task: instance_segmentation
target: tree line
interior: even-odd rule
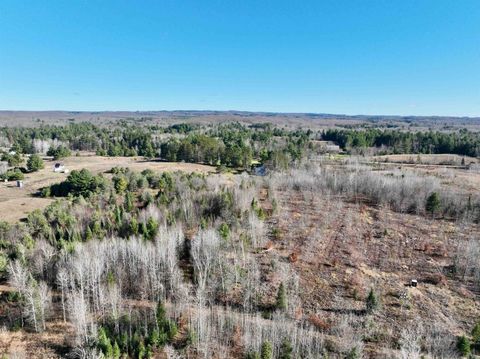
[[[336,142],[342,149],[347,150],[356,148],[377,147],[385,147],[385,153],[410,154],[455,154],[476,157],[480,156],[480,134],[466,130],[461,130],[457,132],[440,132],[436,131],[420,132],[401,131],[395,130],[369,129],[361,130],[339,129],[328,129],[322,133],[322,139]]]
[[[219,125],[212,128],[193,124],[175,124],[167,127],[151,126],[134,126],[121,121],[115,126],[106,128],[84,123],[79,124],[73,123],[66,126],[42,126],[34,128],[1,128],[0,133],[11,145],[10,149],[13,154],[5,153],[3,157],[10,165],[15,166],[21,162],[21,154],[43,153],[58,159],[70,156],[73,151],[94,151],[101,156],[143,156],[149,158],[160,158],[167,161],[182,161],[248,169],[254,159],[273,165],[280,164],[284,166],[303,157],[308,149],[312,131],[278,129],[269,124],[260,124],[248,126],[237,123]]]

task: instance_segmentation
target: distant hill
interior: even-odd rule
[[[234,121],[245,123],[254,123],[269,122],[293,126],[321,127],[340,126],[360,126],[364,124],[369,124],[374,127],[388,124],[391,127],[417,126],[425,129],[432,128],[436,129],[466,127],[472,129],[480,130],[480,117],[421,116],[366,115],[354,115],[315,113],[290,113],[235,111],[206,111],[188,110],[166,111],[39,111],[18,111],[0,110],[0,126],[32,126],[40,123],[49,124],[64,124],[72,122],[90,122],[98,124],[110,124],[119,120],[125,120],[148,124],[169,124],[182,122],[215,123]]]

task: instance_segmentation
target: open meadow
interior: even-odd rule
[[[43,209],[54,200],[47,198],[40,198],[37,193],[43,188],[64,181],[67,177],[69,173],[57,173],[53,171],[55,163],[62,163],[69,171],[76,170],[86,169],[96,174],[101,173],[106,173],[114,167],[127,167],[140,172],[146,169],[149,169],[160,172],[165,171],[178,171],[204,173],[215,172],[215,168],[207,165],[187,163],[174,163],[148,160],[140,157],[105,157],[97,156],[93,153],[84,152],[80,152],[78,156],[72,156],[58,161],[51,158],[45,159],[45,168],[37,172],[26,174],[22,188],[18,188],[15,182],[8,182],[0,183],[0,212],[3,213],[2,220],[12,223],[25,218],[28,213],[36,209]]]

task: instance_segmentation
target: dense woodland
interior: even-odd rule
[[[391,130],[335,130],[317,131],[279,128],[270,124],[205,126],[185,124],[168,126],[134,126],[123,122],[112,128],[73,123],[66,126],[1,128],[1,142],[5,149],[2,159],[12,167],[6,179],[43,169],[42,153],[58,160],[81,151],[92,151],[101,156],[143,156],[148,159],[202,163],[218,166],[217,174],[174,172],[136,171],[118,166],[105,173],[93,173],[87,169],[71,171],[65,180],[42,188],[36,195],[55,200],[43,210],[34,210],[24,221],[14,224],[0,222],[0,277],[16,290],[1,296],[4,313],[0,318],[6,331],[48,332],[50,321],[68,322],[73,330],[60,354],[80,358],[150,358],[162,354],[169,358],[327,358],[398,357],[403,358],[467,356],[480,348],[480,319],[457,314],[451,327],[439,325],[424,307],[409,320],[408,311],[416,305],[407,295],[388,292],[381,279],[366,276],[344,285],[333,276],[324,278],[329,286],[316,287],[312,298],[305,277],[325,270],[338,270],[342,265],[330,257],[324,266],[314,260],[323,254],[319,246],[337,221],[346,221],[337,232],[356,239],[353,224],[371,208],[405,221],[410,217],[429,226],[458,226],[458,233],[470,232],[468,242],[459,234],[450,234],[456,244],[444,258],[450,269],[448,280],[472,290],[471,299],[476,304],[480,280],[478,229],[480,221],[480,194],[443,183],[439,178],[401,169],[373,170],[359,158],[326,156],[315,144],[317,138],[336,142],[346,151],[356,148],[381,147],[388,153],[452,153],[479,157],[479,136],[470,132],[398,132]],[[286,229],[279,224],[291,219],[289,213],[298,201],[298,218],[293,228]],[[250,175],[251,164],[265,164],[271,171],[265,176]],[[388,301],[395,296],[403,316],[390,316]],[[375,238],[387,240],[392,234],[387,226],[376,230]],[[289,242],[289,235],[309,228],[314,232]],[[315,247],[299,256],[301,245]],[[315,219],[313,226],[307,223],[308,215]],[[29,159],[25,169],[22,162],[27,154]],[[380,260],[372,268],[383,269]],[[410,244],[401,250],[409,254]]]
[[[11,150],[19,154],[42,153],[59,158],[69,156],[72,151],[93,151],[102,156],[143,156],[149,158],[160,158],[169,161],[183,161],[249,169],[252,159],[257,158],[265,162],[277,163],[285,167],[289,162],[299,160],[306,148],[312,131],[278,129],[268,124],[253,125],[249,127],[236,123],[212,128],[185,124],[173,125],[168,127],[150,126],[139,127],[124,122],[113,128],[101,128],[91,124],[71,124],[67,126],[45,126],[30,128],[4,128],[0,130],[2,136],[0,143],[11,143]],[[6,154],[3,159],[14,165],[16,164],[11,155]]]
[[[419,132],[414,132],[394,130],[383,130],[375,129],[355,130],[344,130],[330,129],[325,131],[322,136],[323,139],[336,142],[344,149],[374,147],[383,148],[384,153],[411,154],[455,154],[474,157],[480,156],[480,137],[478,133],[466,130],[462,130],[455,132],[441,132],[437,131]]]
[[[289,130],[266,123],[247,126],[237,123],[212,127],[184,124],[171,125],[167,127],[153,126],[135,126],[125,122],[121,122],[114,128],[99,127],[88,123],[77,124],[73,123],[66,126],[43,126],[30,128],[10,127],[2,128],[0,143],[12,144],[11,149],[18,153],[46,153],[57,158],[68,156],[71,151],[93,151],[102,156],[144,156],[148,158],[159,157],[168,161],[180,161],[248,168],[253,158],[265,161],[281,157],[281,162],[300,159],[304,155],[310,139],[319,138],[337,143],[344,150],[372,148],[381,149],[381,154],[456,154],[464,156],[476,157],[480,156],[480,134],[463,129],[449,132],[431,131],[425,132],[419,131],[415,132],[373,128],[361,129],[330,129],[317,131]],[[4,160],[13,161],[7,155]]]

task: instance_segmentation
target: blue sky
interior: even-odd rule
[[[66,0],[30,1],[0,0],[0,109],[33,110],[145,110],[199,109],[366,114],[460,115],[480,116],[480,0],[352,0],[311,1],[255,0],[218,1]]]

